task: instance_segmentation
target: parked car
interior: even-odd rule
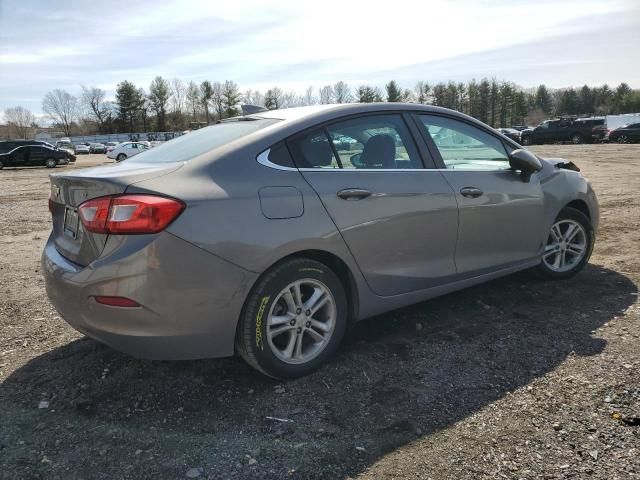
[[[512,125],[510,128],[520,131],[526,130],[531,128],[525,125]]]
[[[106,151],[107,153],[115,148],[121,142],[105,142]]]
[[[83,154],[89,154],[90,152],[90,147],[84,144],[79,144],[75,145],[74,150],[76,155]]]
[[[156,147],[166,142],[162,141],[154,140],[156,141],[151,141],[149,142],[151,147]]]
[[[26,166],[45,166],[52,169],[58,165],[65,165],[69,163],[69,158],[66,152],[53,147],[45,142],[31,141],[10,141],[0,141],[0,169],[5,167]]]
[[[609,132],[608,138],[609,142],[615,142],[623,144],[628,143],[635,143],[640,142],[640,123],[634,123],[617,128]]]
[[[348,326],[358,320],[532,267],[544,279],[573,277],[589,261],[599,220],[597,199],[590,185],[573,163],[559,159],[544,160],[471,117],[442,108],[413,104],[343,104],[268,111],[230,120],[198,130],[120,164],[51,175],[53,230],[44,250],[42,264],[48,295],[60,315],[78,330],[102,342],[137,356],[160,359],[186,359],[228,356],[238,351],[251,366],[275,378],[291,378],[309,373],[334,354]],[[362,151],[337,151],[330,140],[342,134],[359,141]]]
[[[74,145],[70,142],[69,142],[62,140],[58,140],[57,142],[56,140],[55,148],[66,152],[71,162],[75,162],[76,160],[76,154]]]
[[[497,128],[496,130],[519,144],[521,141],[521,132],[513,128]]]
[[[570,142],[574,144],[591,143],[603,140],[606,134],[606,123],[604,118],[585,118],[581,119],[569,118],[560,118],[552,120],[546,120],[533,129],[529,129],[521,131],[522,144],[526,145],[552,143],[566,142]]]
[[[150,146],[145,143],[141,142],[124,142],[119,144],[111,150],[107,150],[107,158],[114,159],[119,162],[138,154],[151,148]]]
[[[90,147],[90,153],[98,154],[102,154],[106,153],[106,147],[104,144],[100,143],[91,143],[89,149]]]

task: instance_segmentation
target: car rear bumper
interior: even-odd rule
[[[86,267],[77,266],[59,254],[50,236],[43,253],[42,264],[47,293],[53,305],[64,319],[78,331],[116,349],[140,358],[172,360],[220,357],[233,355],[236,325],[247,293],[257,276],[184,241],[168,233],[147,236],[109,237],[104,255]],[[107,306],[96,302],[94,296],[124,296],[139,303],[141,307],[131,308]]]

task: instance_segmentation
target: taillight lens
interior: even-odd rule
[[[161,232],[184,210],[185,206],[181,201],[169,198],[151,195],[122,195],[120,196],[100,197],[86,201],[78,207],[78,212],[84,226],[89,232],[107,234],[147,234]]]

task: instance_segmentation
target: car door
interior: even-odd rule
[[[632,142],[640,142],[640,123],[634,123],[636,124],[632,124],[627,127],[628,131],[627,135]]]
[[[438,171],[425,169],[419,148],[426,152],[424,143],[417,146],[411,131],[406,118],[399,114],[384,113],[351,117],[306,132],[287,142],[297,167],[318,195],[354,257],[372,291],[381,296],[389,296],[433,287],[450,281],[456,273],[454,259],[457,225],[457,206],[453,191]],[[431,158],[423,158],[432,165]]]
[[[455,192],[459,210],[459,228],[455,260],[458,272],[461,276],[472,276],[533,261],[539,258],[543,247],[545,226],[542,188],[537,174],[532,175],[528,182],[524,182],[519,174],[511,169],[507,152],[502,141],[489,130],[472,123],[442,115],[417,115],[416,120],[424,135],[445,178]]]
[[[46,158],[45,158],[48,151],[41,146],[34,145],[27,147],[30,152],[30,165],[44,165]]]

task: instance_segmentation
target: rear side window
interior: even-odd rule
[[[268,161],[276,165],[282,166],[284,167],[295,168],[295,166],[288,149],[285,143],[280,143],[271,147],[269,151],[268,157]]]
[[[279,119],[260,119],[256,120],[226,122],[203,128],[164,143],[152,149],[147,149],[127,162],[146,163],[179,162],[186,161],[245,136],[279,122]]]
[[[385,170],[406,169],[423,169],[422,161],[409,131],[401,116],[394,114],[382,114],[380,115],[367,115],[336,122],[303,134],[289,141],[289,147],[297,168]]]
[[[297,167],[302,168],[336,169],[341,167],[335,155],[331,145],[323,129],[316,129],[299,136],[289,142],[290,149]]]
[[[369,115],[355,118],[331,124],[327,128],[331,140],[339,158],[342,168],[349,169],[422,169],[422,162],[411,135],[401,116],[394,114],[383,115]]]

